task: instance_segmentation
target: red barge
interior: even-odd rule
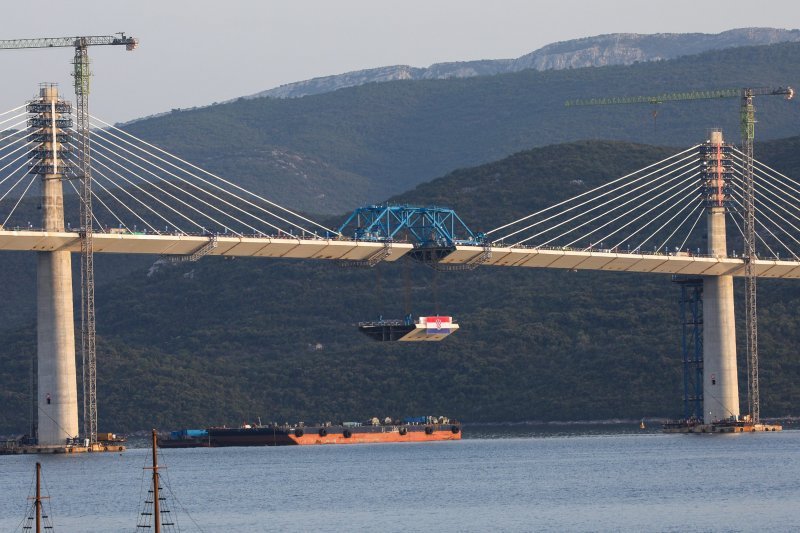
[[[409,442],[420,442],[454,440],[461,440],[461,423],[442,417],[417,417],[397,421],[389,419],[382,421],[376,418],[364,423],[356,422],[345,422],[338,424],[305,425],[301,423],[296,425],[245,425],[236,428],[220,427],[210,427],[206,429],[186,429],[172,432],[167,436],[159,438],[158,445],[163,448],[182,448],[248,446],[270,446],[336,444]]]

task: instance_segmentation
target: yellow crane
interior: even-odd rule
[[[755,133],[755,107],[752,100],[756,96],[784,96],[788,101],[794,97],[794,91],[790,86],[773,88],[765,87],[664,93],[659,95],[578,99],[565,101],[565,106],[615,105],[620,104],[658,104],[669,101],[683,101],[728,98],[740,98],[740,120],[742,145],[745,158],[743,199],[744,203],[744,246],[743,257],[745,261],[745,301],[748,373],[748,398],[750,414],[754,423],[760,423],[760,407],[758,367],[756,277],[754,262],[756,258],[755,241],[755,215],[753,173],[753,148]]]
[[[89,439],[91,444],[97,443],[96,353],[92,224],[93,220],[92,207],[90,151],[89,98],[91,73],[87,47],[105,45],[125,46],[128,51],[135,50],[139,40],[121,33],[109,36],[88,36],[0,40],[0,49],[63,48],[74,48],[73,74],[76,99],[76,129],[80,135],[77,141],[79,162],[82,184],[80,213],[81,217],[81,324],[83,379],[83,421],[84,437]]]

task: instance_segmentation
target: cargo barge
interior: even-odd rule
[[[747,414],[740,418],[733,417],[728,419],[715,421],[711,423],[705,423],[695,418],[668,421],[662,427],[663,433],[740,433],[769,432],[782,431],[782,425],[776,424],[754,423]]]
[[[408,442],[420,442],[454,440],[461,440],[461,423],[442,417],[419,417],[404,419],[400,421],[387,418],[382,421],[376,418],[366,422],[346,422],[335,424],[306,425],[302,423],[294,425],[283,424],[254,425],[246,424],[236,428],[222,427],[210,427],[206,429],[183,429],[159,438],[158,445],[163,448],[187,448],[249,446],[271,446],[337,444]]]

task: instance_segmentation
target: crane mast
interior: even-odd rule
[[[89,36],[0,40],[0,49],[16,49],[74,47],[73,73],[76,102],[76,130],[79,136],[76,140],[78,164],[82,184],[80,208],[81,268],[81,337],[83,404],[83,435],[93,444],[97,442],[96,350],[93,251],[93,224],[90,131],[89,117],[90,67],[87,47],[101,45],[124,45],[129,52],[138,46],[138,40],[123,33],[111,36]]]
[[[744,229],[745,303],[748,407],[752,421],[757,425],[760,421],[760,409],[757,307],[757,274],[755,268],[755,261],[757,257],[755,246],[755,194],[753,176],[753,149],[755,134],[755,107],[753,103],[754,96],[777,95],[784,96],[787,100],[793,98],[794,90],[789,86],[774,88],[761,87],[757,88],[727,89],[665,93],[661,95],[579,99],[565,101],[565,106],[613,105],[646,103],[659,104],[663,102],[740,97],[741,131],[742,150],[745,155],[744,168],[743,207]]]
[[[76,97],[76,128],[79,135],[77,142],[80,172],[82,179],[80,219],[81,258],[81,346],[83,377],[83,410],[84,434],[93,444],[97,439],[96,363],[96,334],[94,300],[93,235],[93,219],[91,183],[89,105],[90,79],[91,75],[86,40],[82,38],[76,41],[73,67],[74,85]]]
[[[753,93],[751,89],[743,89],[741,99],[741,133],[744,155],[744,192],[743,196],[744,210],[744,249],[743,256],[745,263],[745,282],[746,344],[748,382],[747,386],[750,415],[755,424],[760,422],[759,364],[757,334],[757,279],[754,260],[757,259],[755,247],[755,213],[753,167],[753,150],[755,129],[755,108],[753,104]]]

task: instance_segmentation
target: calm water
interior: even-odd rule
[[[181,531],[230,532],[299,531],[800,531],[800,431],[749,435],[667,435],[602,428],[563,427],[554,429],[467,427],[467,438],[459,442],[412,444],[185,450],[167,450],[161,454],[166,470],[169,506],[176,512]],[[36,459],[42,462],[56,532],[133,532],[141,509],[143,468],[149,459],[148,449],[133,449],[121,454],[92,454],[81,456],[0,456],[0,531],[15,531],[24,517]]]

